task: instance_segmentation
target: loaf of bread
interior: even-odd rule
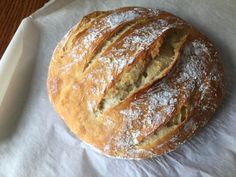
[[[71,29],[57,46],[53,54],[48,73],[48,91],[50,99],[55,109],[72,132],[84,142],[90,145],[103,154],[114,157],[125,158],[147,158],[166,153],[175,149],[208,121],[221,102],[224,94],[224,78],[223,67],[220,61],[216,50],[208,39],[194,28],[181,19],[169,13],[155,9],[136,7],[125,7],[114,10],[94,12],[82,18],[80,22]]]

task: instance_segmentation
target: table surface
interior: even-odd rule
[[[42,7],[49,0],[0,0],[0,24],[1,22],[0,29],[0,35],[1,33],[0,42],[0,60],[9,43],[17,29],[23,18],[27,17],[38,9]]]

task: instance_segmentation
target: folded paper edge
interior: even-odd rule
[[[32,19],[28,17],[28,18],[23,19],[12,39],[9,44],[0,61],[0,107],[2,103],[4,96],[6,93],[11,80],[15,70],[16,70],[19,63],[21,56],[22,58],[23,52],[24,34],[33,29],[31,28],[30,30],[30,26],[34,25]],[[29,37],[28,41],[29,43],[31,39]]]

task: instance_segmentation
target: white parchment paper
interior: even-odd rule
[[[22,22],[0,63],[0,177],[95,177],[99,176],[110,177],[152,177],[156,176],[191,177],[236,177],[236,71],[236,0],[202,0],[194,1],[184,0],[180,1],[176,0],[97,0],[93,1],[77,0],[55,0],[49,2],[46,6]],[[103,10],[120,7],[121,6],[140,6],[157,8],[169,11],[181,17],[196,27],[210,38],[219,50],[225,69],[227,77],[227,92],[223,104],[208,124],[191,139],[175,151],[168,154],[151,159],[137,161],[133,160],[123,160],[108,158],[95,152],[79,140],[69,131],[64,123],[54,111],[52,106],[49,102],[46,86],[47,72],[53,50],[66,32],[86,14],[95,10]]]

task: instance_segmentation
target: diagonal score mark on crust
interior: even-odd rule
[[[107,20],[105,20],[107,24],[113,28],[114,28],[107,36],[100,45],[98,44],[96,48],[100,49],[98,50],[100,51],[95,51],[93,55],[90,55],[90,58],[86,60],[88,61],[84,67],[83,71],[85,71],[94,60],[98,59],[105,50],[111,46],[114,41],[115,41],[127,31],[133,27],[134,26],[149,20],[152,19],[157,19],[158,17],[158,13],[150,13],[153,11],[148,11],[144,10],[141,8],[133,8],[131,9],[136,11],[125,11],[123,10],[127,8],[121,8],[120,11],[123,12],[123,16],[121,12],[120,17],[117,13],[116,15],[112,14],[113,17],[106,16]],[[124,18],[123,20],[121,19]]]
[[[185,104],[181,106],[180,111],[176,111],[179,112],[169,121],[167,123],[156,130],[151,134],[142,140],[139,144],[135,145],[135,148],[140,149],[149,149],[157,146],[161,144],[165,141],[166,141],[166,138],[172,135],[172,132],[175,132],[186,120],[187,122],[186,118],[188,117],[189,108],[189,104]]]
[[[176,115],[163,125],[155,130],[153,133],[146,137],[141,141],[137,144],[131,147],[131,148],[140,149],[153,149],[151,150],[160,148],[163,146],[167,143],[168,143],[167,139],[175,139],[176,133],[177,132],[182,128],[188,124],[191,123],[191,116],[190,114],[191,110],[191,106],[189,106],[195,104],[193,103],[194,97],[198,94],[197,92],[198,88],[193,89],[193,95],[191,95],[191,97],[186,100],[186,102],[182,104],[178,110],[176,110]],[[193,130],[191,131],[195,131],[196,126],[193,126]]]
[[[121,36],[131,29],[132,29],[132,27],[137,25],[138,24],[148,19],[142,19],[140,20],[133,20],[124,24],[123,24],[115,31],[114,31],[110,34],[110,38],[107,38],[105,42],[102,44],[101,45],[100,50],[92,57],[89,60],[84,67],[83,72],[85,72],[89,67],[90,66],[98,60],[102,55],[112,44],[113,43],[117,41]]]
[[[103,14],[96,19],[92,21],[88,28],[86,28],[71,38],[68,43],[68,47],[73,47],[69,51],[69,56],[71,56],[75,61],[80,62],[82,70],[85,70],[88,65],[90,61],[96,54],[98,50],[102,47],[106,40],[110,38],[110,37],[117,32],[124,26],[131,21],[137,20],[142,18],[158,16],[158,14],[156,11],[152,12],[142,8],[122,8],[115,12],[117,13],[112,13],[112,11],[108,11],[103,16]]]
[[[148,85],[150,85],[165,76],[171,69],[176,61],[178,52],[180,48],[184,42],[187,36],[185,31],[181,29],[171,29],[165,32],[164,42],[162,39],[158,45],[151,49],[150,48],[151,57],[146,59],[138,60],[132,67],[129,71],[124,73],[120,78],[109,90],[102,100],[99,105],[99,109],[96,113],[97,115],[120,103],[137,91]],[[160,44],[161,45],[160,50],[159,49]]]
[[[72,28],[69,32],[71,34],[66,40],[62,48],[65,53],[68,53],[72,47],[75,43],[78,36],[83,33],[83,32],[89,28],[90,28],[94,21],[95,21],[105,16],[111,14],[108,12],[99,11],[86,15],[88,16],[83,17],[83,19],[77,25]]]

